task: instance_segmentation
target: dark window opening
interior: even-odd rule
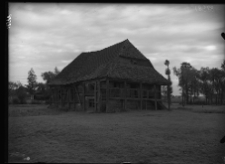
[[[134,89],[138,88],[138,85],[136,84],[132,84],[131,82],[130,87],[130,88]]]
[[[94,99],[89,99],[89,106],[90,108],[94,107]]]
[[[113,86],[115,87],[113,88],[121,88],[122,86],[122,84],[117,82],[114,82]]]

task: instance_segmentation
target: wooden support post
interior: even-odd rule
[[[58,87],[57,90],[57,105],[59,108],[60,104],[60,87]]]
[[[159,99],[161,99],[161,86],[159,86],[159,91],[158,96],[159,94]]]
[[[146,97],[147,95],[147,99],[149,99],[149,90],[147,90],[146,95],[147,93]]]
[[[56,88],[54,86],[53,90],[54,88],[53,92],[54,90],[53,94],[54,92],[53,96],[53,100],[52,104],[54,105],[56,101]]]
[[[54,98],[54,105],[57,105],[58,99],[58,89],[59,88],[55,87],[54,94],[55,95]]]
[[[148,110],[148,100],[145,100],[145,110]]]
[[[57,102],[57,88],[55,86],[54,91],[54,102],[53,102],[55,106]]]
[[[64,97],[64,102],[66,103],[64,103],[67,108],[68,103],[67,105],[68,101],[68,89],[66,85]]]
[[[63,99],[62,94],[62,90],[63,92],[61,85],[59,91],[60,100],[59,103],[60,101],[59,106],[62,107],[62,97]]]
[[[62,88],[62,108],[64,105],[64,94],[65,90],[63,86]]]
[[[97,80],[96,82],[96,86],[97,86],[96,90],[97,94],[96,92],[97,101],[96,99],[97,103],[96,112],[99,112],[101,102],[100,104],[100,80]]]
[[[68,89],[66,85],[65,92],[65,105],[67,108],[68,104]]]
[[[124,98],[124,110],[128,109],[127,108],[127,82],[125,80],[124,85],[124,89],[125,90],[124,93],[125,91],[124,95],[125,93]]]
[[[64,98],[65,92],[64,94],[65,90],[63,86],[62,88],[62,108],[64,105]]]
[[[97,82],[95,80],[94,84],[95,82],[94,91],[94,99],[95,109],[95,113],[97,110]]]
[[[107,107],[109,102],[109,79],[106,79],[106,110],[107,110]],[[106,112],[107,112],[107,111]]]
[[[143,99],[142,88],[142,83],[140,83],[140,92],[139,97],[140,95],[140,100],[141,110],[143,110],[143,102],[142,97]]]
[[[148,98],[146,101],[146,110],[148,110]]]
[[[71,101],[73,105],[73,110],[75,107],[75,92],[74,85],[73,83],[71,87],[72,91],[72,96]]]
[[[83,111],[85,111],[85,83],[84,82],[82,83],[83,89],[83,101],[82,108],[83,106]]]
[[[81,105],[81,103],[79,93],[77,87],[75,85],[75,89],[78,100],[80,105]]]
[[[62,85],[61,88],[61,108],[63,105],[63,100],[64,102],[63,97],[64,92],[62,91],[64,91]]]
[[[61,105],[60,102],[61,104],[60,100],[61,102],[60,98],[61,100],[60,93],[60,87],[58,87],[57,92],[58,97],[57,98],[57,103],[58,107]]]
[[[65,92],[65,105],[67,109],[68,106],[68,87],[66,85]]]
[[[157,100],[156,102],[157,96],[157,89],[155,84],[154,86],[154,92],[155,104],[155,110],[157,110]]]
[[[65,107],[66,103],[66,89],[64,85],[63,90],[63,107]]]
[[[72,92],[71,88],[71,84],[69,87],[69,91],[68,89],[69,93],[69,109],[71,109],[71,103],[72,95],[71,90]]]
[[[57,92],[58,97],[58,101],[57,102],[59,108],[61,105],[61,88],[59,86]]]
[[[102,106],[102,101],[101,88],[101,81],[100,80],[96,81],[98,82],[97,85],[98,83],[97,87],[98,85],[97,93],[98,97],[97,101],[98,105],[97,108],[97,112],[100,112],[101,104]]]
[[[155,99],[155,110],[157,110],[157,101]]]
[[[60,85],[59,94],[59,98],[60,100],[59,103],[60,101],[59,106],[62,107],[62,87]]]

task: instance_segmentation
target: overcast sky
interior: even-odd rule
[[[224,59],[225,43],[221,36],[221,32],[225,32],[224,25],[224,5],[204,4],[187,4],[183,5],[179,4],[75,4],[69,3],[65,4],[55,3],[10,3],[9,8],[9,13],[11,17],[11,26],[9,30],[9,81],[19,81],[23,84],[27,84],[28,71],[33,68],[37,76],[37,82],[44,82],[40,74],[46,71],[53,71],[56,66],[60,71],[82,52],[100,50],[107,47],[127,39],[151,61],[158,72],[160,72],[165,78],[165,67],[164,62],[167,58],[170,62],[170,68],[179,67],[182,62],[190,62],[192,66],[198,69],[201,67],[219,67]],[[178,80],[171,69],[171,78],[173,82],[173,95],[179,95]]]

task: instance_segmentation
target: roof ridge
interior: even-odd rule
[[[138,65],[124,65],[123,61],[120,64],[121,57],[124,57],[144,60],[149,61],[145,63],[149,65],[151,64],[150,60],[145,57],[127,38],[121,42],[115,44],[101,50],[89,52],[82,52],[57,75],[54,80],[50,81],[50,85],[64,85],[77,82],[98,78],[108,77],[115,78],[125,78],[130,80],[143,81],[150,83],[157,82],[153,79],[157,79],[162,83],[166,84],[166,79],[160,76],[154,72],[158,72],[153,68],[149,69],[151,67],[146,67]]]
[[[123,46],[121,46],[121,48],[119,52],[119,55],[117,56],[127,57],[139,59],[145,60],[149,60],[133,45],[128,39],[127,39],[123,41]],[[136,52],[134,56],[134,52],[135,50],[138,54],[137,56]]]
[[[122,41],[109,46],[105,48],[99,50],[91,51],[81,52],[81,54],[85,53],[83,54],[90,53],[96,53],[107,49],[113,47],[124,43],[128,41],[129,43],[129,41],[130,40],[126,39]]]

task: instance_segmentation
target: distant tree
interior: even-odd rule
[[[211,103],[213,103],[213,100],[212,99],[214,99],[214,103],[218,104],[219,102],[219,95],[221,95],[222,91],[222,85],[221,70],[220,70],[217,68],[213,68],[209,70],[209,75],[210,73],[209,78],[211,79],[209,79],[211,82],[212,89],[212,93],[210,97],[211,98]]]
[[[54,72],[55,75],[58,75],[60,72],[57,67],[55,67]]]
[[[43,83],[37,83],[36,87],[37,85],[36,92],[42,92],[46,90],[46,85]]]
[[[213,94],[213,88],[212,88],[213,86],[211,82],[210,71],[209,67],[202,67],[199,72],[200,86],[201,86],[200,89],[201,93],[205,96],[205,101],[207,105],[208,103],[209,105],[210,101],[211,94]]]
[[[8,92],[9,90],[8,94],[9,92],[9,101],[13,103],[26,103],[27,91],[27,89],[18,81],[19,82],[15,82],[9,81]]]
[[[215,68],[203,67],[202,66],[200,70],[195,69],[190,63],[185,62],[181,63],[180,69],[175,67],[173,69],[174,73],[178,78],[179,80],[179,84],[177,84],[181,87],[182,95],[182,103],[184,106],[184,99],[186,103],[193,103],[196,98],[198,98],[199,94],[203,94],[205,97],[205,103],[208,104],[223,104],[224,99],[225,95],[225,61],[224,59],[221,65],[221,69]]]
[[[168,81],[171,83],[168,85],[167,86],[167,92],[168,104],[168,108],[170,111],[171,100],[172,88],[172,84],[170,76],[171,72],[170,71],[169,64],[170,64],[169,60],[165,60],[165,63],[164,63],[167,67],[165,73],[168,77]]]
[[[47,72],[45,72],[41,74],[41,75],[43,79],[46,83],[47,85],[50,81],[50,80],[54,78],[55,76],[55,74],[53,72],[49,71]]]
[[[9,81],[8,84],[8,94],[9,102],[12,102],[15,97],[17,97],[17,93],[16,92],[18,88],[22,85],[20,82],[15,82]]]
[[[13,96],[15,94],[15,90],[17,90],[21,85],[21,83],[19,82],[15,82],[9,81],[8,84],[8,90],[9,96]]]
[[[188,81],[187,85],[188,87],[188,91],[187,93],[189,98],[189,102],[187,103],[194,103],[194,102],[198,97],[200,93],[199,86],[200,88],[200,84],[198,80],[198,75],[199,77],[197,69],[194,68],[194,67],[190,67],[192,68],[188,70]]]
[[[37,80],[36,82],[37,77],[32,67],[31,69],[28,73],[28,79],[27,77],[28,83],[28,85],[26,85],[28,91],[31,96],[33,96],[35,92],[37,85]]]
[[[44,86],[45,90],[46,91],[42,92],[47,99],[49,99],[50,95],[50,91],[51,93],[49,86],[48,88],[48,83],[57,76],[60,72],[57,67],[55,67],[54,72],[50,71],[44,72],[41,74],[42,77],[45,82]],[[43,89],[43,86],[42,87]]]
[[[47,100],[49,98],[49,94],[46,84],[42,83],[37,83],[37,87],[36,92],[34,99],[39,100]]]
[[[222,69],[214,68],[211,69],[207,67],[202,67],[199,72],[199,78],[201,93],[205,96],[206,102],[206,104],[210,104],[214,103],[217,104],[221,104],[223,103],[225,88],[225,72],[223,68],[223,62],[221,66]]]
[[[221,63],[221,68],[224,72],[225,70],[225,59],[224,58],[222,65]]]
[[[182,62],[180,68],[173,67],[174,74],[178,77],[179,81],[179,84],[177,84],[181,87],[182,93],[182,105],[184,106],[186,101],[186,103],[190,103],[190,97],[193,97],[193,95],[198,96],[199,93],[198,84],[197,78],[198,74],[197,70],[193,67],[192,67],[190,63],[184,62]]]
[[[16,94],[21,104],[22,102],[22,104],[26,103],[26,97],[28,96],[27,93],[27,89],[23,86],[22,85],[16,90]]]
[[[42,73],[41,75],[43,79],[46,83],[47,84],[55,77],[60,73],[60,72],[57,67],[55,67],[54,72],[50,71]]]
[[[222,64],[221,65],[221,76],[222,86],[221,84],[222,88],[221,101],[221,104],[223,104],[225,96],[225,59],[224,59]]]

